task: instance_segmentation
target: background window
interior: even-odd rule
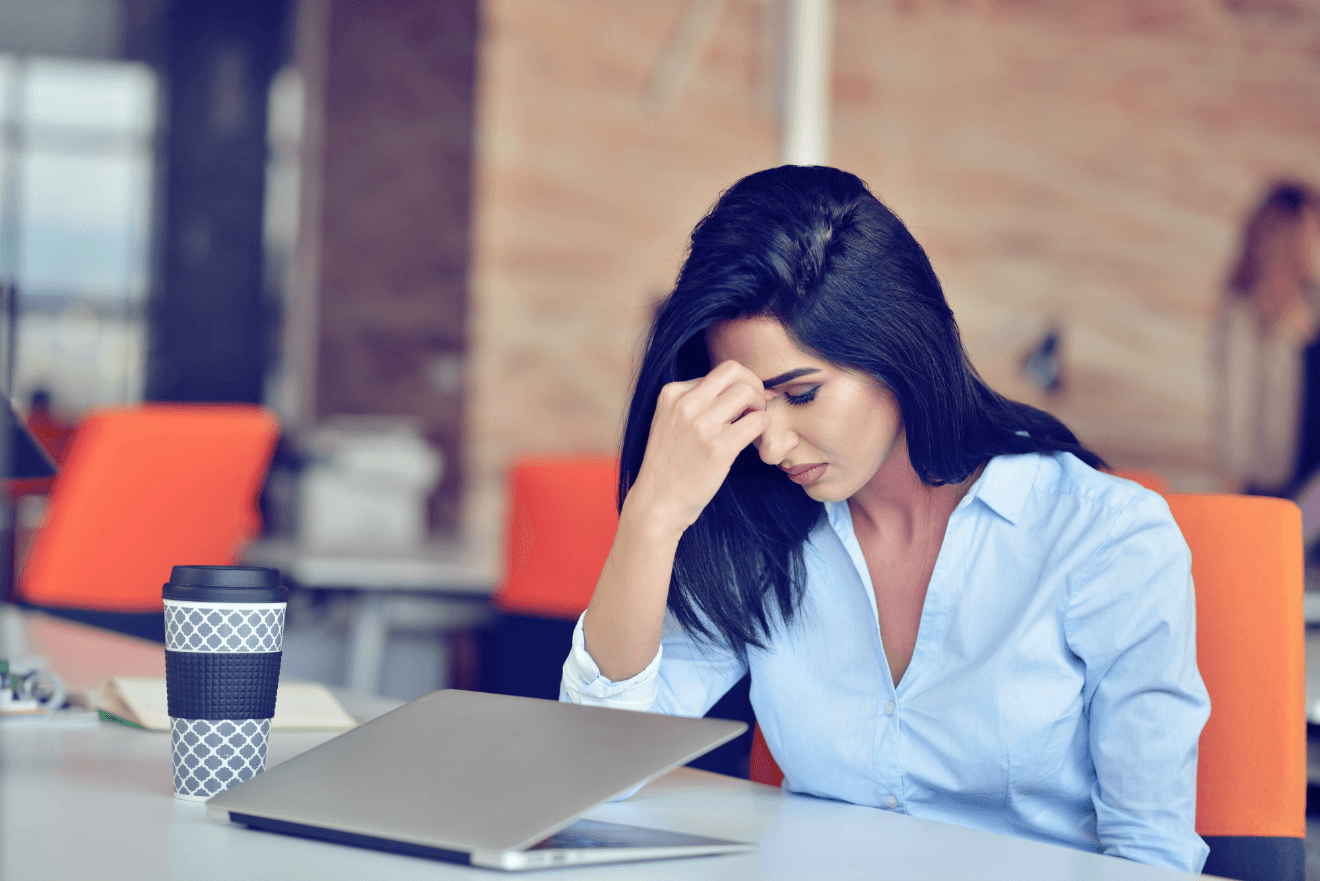
[[[140,401],[142,394],[153,182],[157,76],[143,63],[58,59],[0,54],[0,278],[15,279],[19,292],[14,397],[21,404],[38,388],[50,390],[56,409],[74,417],[92,405]]]

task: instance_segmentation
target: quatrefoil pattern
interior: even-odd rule
[[[270,726],[270,720],[190,720],[171,718],[171,733],[174,774],[174,789],[176,796],[189,800],[205,800],[263,771],[265,767]]]
[[[165,602],[166,648],[173,651],[231,653],[267,652],[281,652],[285,610],[284,605],[247,607],[231,605],[185,605]]]

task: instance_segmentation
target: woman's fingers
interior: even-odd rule
[[[765,431],[768,424],[764,387],[755,374],[739,363],[731,361],[722,364],[700,379],[666,384],[659,396],[638,483],[644,483],[662,508],[675,512],[684,528],[694,521],[719,488],[740,451]]]
[[[741,420],[748,413],[766,409],[764,388],[759,379],[746,368],[736,362],[730,361],[722,364],[701,380],[670,384],[665,388],[670,390],[669,413],[662,415],[657,411],[657,417],[676,424],[676,428],[686,427],[705,443],[711,445],[722,439],[730,427]],[[745,441],[729,454],[734,457],[745,445]],[[745,434],[746,427],[730,436],[740,437]]]

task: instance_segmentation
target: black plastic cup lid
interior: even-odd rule
[[[276,603],[287,602],[288,590],[281,582],[279,570],[274,568],[233,566],[198,565],[194,566],[173,566],[169,582],[163,584],[162,599],[179,601],[251,603]]]

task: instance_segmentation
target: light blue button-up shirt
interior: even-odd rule
[[[564,671],[562,699],[699,717],[750,668],[752,705],[789,790],[1196,872],[1209,851],[1194,830],[1197,744],[1210,704],[1196,665],[1194,607],[1189,552],[1162,496],[1092,469],[1069,454],[995,457],[952,513],[928,588],[911,663],[896,688],[883,651],[873,588],[846,502],[832,503],[806,543],[807,587],[798,618],[773,630],[766,650],[749,650],[746,658],[693,640],[669,618],[657,659],[633,679],[617,683],[604,679],[583,647],[580,620]]]

